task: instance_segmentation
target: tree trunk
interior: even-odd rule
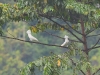
[[[84,50],[84,51],[86,54],[87,61],[89,62],[89,58],[87,57],[89,57],[87,45],[86,34],[85,35],[84,23],[82,19],[81,20],[81,26],[82,32],[82,36],[84,43],[83,42]],[[87,69],[87,71],[86,75],[91,75],[91,73],[90,69]]]

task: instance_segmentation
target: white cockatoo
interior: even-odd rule
[[[65,40],[63,44],[60,45],[63,46],[67,45],[68,48],[69,39],[68,41],[68,38],[70,38],[66,35],[64,36]]]
[[[33,36],[32,37],[31,30],[27,30],[27,32],[25,33],[27,33],[30,40],[31,41],[38,41],[38,39]]]

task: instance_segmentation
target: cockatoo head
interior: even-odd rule
[[[27,30],[26,34],[27,32],[27,34],[31,34],[31,30]]]
[[[69,37],[66,35],[63,37],[68,39]]]

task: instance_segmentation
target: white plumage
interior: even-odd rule
[[[69,42],[68,38],[70,38],[66,35],[64,36],[65,40],[63,44],[60,46],[65,46],[66,44],[68,48],[68,45],[67,45]]]
[[[27,33],[30,40],[31,41],[37,41],[39,40],[31,35],[31,30],[27,30],[27,32],[25,33]]]

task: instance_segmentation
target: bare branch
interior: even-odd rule
[[[93,48],[99,43],[100,39],[100,37],[97,42],[96,42],[92,48]]]
[[[70,41],[75,42],[82,43],[80,41],[72,40],[74,39],[69,39]]]
[[[88,49],[88,51],[89,51],[96,48],[99,48],[99,46],[95,46],[99,43],[100,39],[99,37],[98,41],[94,44],[95,45]]]
[[[62,26],[58,23],[51,19],[51,21],[52,21],[58,25],[62,27],[68,31],[74,36],[81,42],[83,43],[84,42],[71,31],[63,26]]]
[[[100,46],[95,46],[97,47],[89,48],[88,51],[89,51],[93,49],[100,48]]]
[[[91,75],[95,75],[100,69],[100,68],[98,69],[96,69],[98,70]]]
[[[88,35],[97,29],[94,29],[92,30],[85,35]]]
[[[15,38],[15,36],[10,33],[9,32],[7,29],[8,34],[9,34],[13,37]]]
[[[71,31],[67,28],[66,28],[58,23],[51,19],[51,17],[49,18],[50,17],[42,14],[38,14],[42,17],[44,17],[48,19],[53,22],[59,26],[64,28],[65,29],[78,39],[81,43],[85,43]]]
[[[17,40],[24,42],[34,43],[44,45],[48,46],[52,46],[64,48],[69,48],[67,47],[58,45],[48,44],[37,42],[29,41],[16,38],[5,36],[0,36],[4,38]]]
[[[95,34],[97,35],[90,35],[86,37],[98,36],[100,35],[100,34]]]
[[[63,39],[66,39],[64,38],[63,38],[57,35],[52,34],[52,33],[46,31],[42,31],[50,35]],[[71,41],[75,42],[79,42],[80,44],[80,42],[75,40],[69,39]],[[35,26],[37,29],[41,30],[41,29]]]
[[[74,36],[81,42],[83,43],[84,42],[71,31],[58,23],[51,19],[49,19],[58,25],[62,27],[68,31]]]
[[[67,21],[66,21],[62,18],[65,23],[72,29],[78,33],[82,35],[83,35],[83,34],[76,30],[71,27]]]
[[[61,37],[53,34],[49,32],[45,31],[42,31],[48,34],[59,38],[63,39],[65,39]],[[37,29],[41,30],[43,30],[39,28],[35,26]]]

